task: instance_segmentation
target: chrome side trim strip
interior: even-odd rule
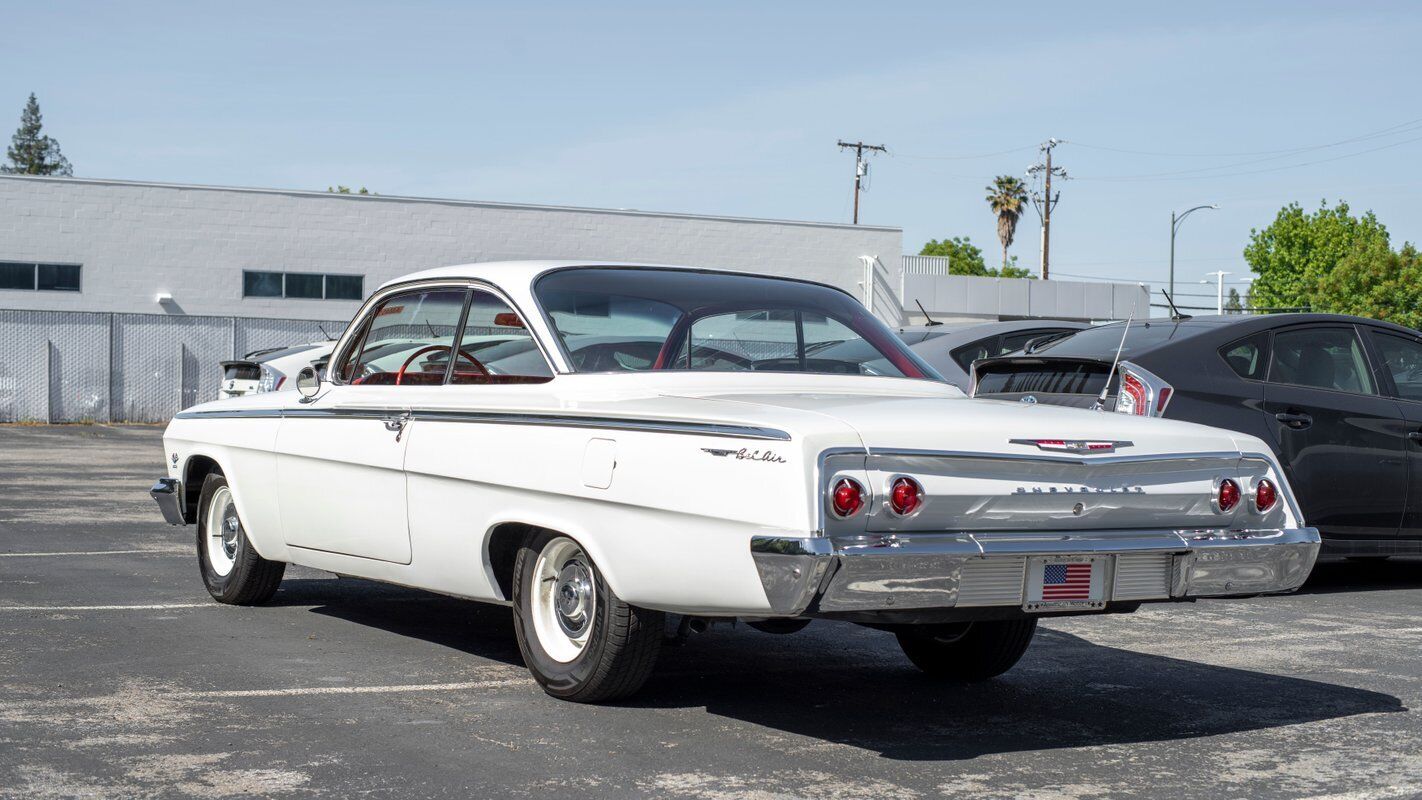
[[[199,411],[180,411],[173,417],[177,419],[237,418],[279,418],[283,416],[282,409],[235,409],[233,410]]]
[[[527,425],[604,429],[646,432],[655,432],[782,441],[788,441],[792,438],[787,432],[771,428],[688,421],[518,413],[474,412],[421,410],[413,410],[414,419],[471,423]]]
[[[870,449],[870,456],[891,456],[1026,461],[1081,465],[1139,463],[1163,461],[1236,460],[1251,454],[1235,451],[1199,452],[1116,455],[1085,457],[1063,456],[1040,454],[926,450],[909,449]]]
[[[485,424],[524,425],[681,434],[778,441],[790,441],[792,437],[785,431],[771,428],[691,421],[521,413],[485,412],[397,408],[344,408],[318,409],[304,408],[300,409],[246,409],[179,412],[175,418],[183,419],[234,418],[276,418],[383,419],[392,415],[409,414],[416,420]]]

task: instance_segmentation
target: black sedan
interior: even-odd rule
[[[1103,325],[1032,348],[1026,353],[975,362],[973,392],[976,397],[1069,405],[1150,416],[1167,416],[1256,435],[1269,443],[1283,465],[1309,523],[1323,533],[1326,553],[1365,556],[1422,553],[1422,333],[1396,325],[1348,316],[1316,314],[1285,314],[1262,316],[1216,316],[1134,322],[1124,334],[1125,322]],[[1122,361],[1113,374],[1111,367],[1119,346]]]

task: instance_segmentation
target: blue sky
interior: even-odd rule
[[[0,129],[9,133],[29,90],[39,94],[47,126],[81,176],[314,189],[345,182],[385,193],[837,221],[849,219],[852,158],[834,147],[838,137],[886,143],[892,155],[875,159],[861,221],[902,227],[910,253],[927,239],[967,234],[991,256],[999,246],[982,189],[992,174],[1021,174],[1048,136],[1066,140],[1056,157],[1075,179],[1064,184],[1053,227],[1053,273],[1164,283],[1170,211],[1213,201],[1223,208],[1194,215],[1182,230],[1177,259],[1180,292],[1209,291],[1196,283],[1211,269],[1247,272],[1239,255],[1251,228],[1267,224],[1282,204],[1341,198],[1378,214],[1397,242],[1422,239],[1418,179],[1422,122],[1371,139],[1292,153],[1421,120],[1422,6],[1409,3],[790,3],[45,3],[10,6],[0,58]],[[1028,214],[1013,249],[1025,266],[1037,265],[1036,218]]]

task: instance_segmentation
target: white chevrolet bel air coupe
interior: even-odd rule
[[[1306,579],[1319,547],[1266,443],[1246,435],[1180,422],[1041,405],[973,400],[944,382],[848,294],[816,283],[721,271],[582,263],[510,262],[439,268],[390,282],[369,298],[336,346],[325,380],[308,368],[297,378],[299,391],[262,394],[203,404],[178,413],[164,436],[169,473],[151,490],[169,524],[195,524],[198,562],[209,593],[221,603],[260,604],[273,596],[288,563],[512,606],[519,646],[532,675],[552,696],[587,702],[626,697],[645,683],[668,630],[738,617],[767,632],[793,632],[814,618],[845,620],[892,631],[913,664],[932,674],[965,681],[998,676],[1020,659],[1043,615],[1134,611],[1141,603],[1291,591]]]

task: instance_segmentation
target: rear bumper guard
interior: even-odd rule
[[[1322,542],[1315,528],[1237,531],[1132,531],[980,534],[964,533],[894,534],[838,537],[754,537],[749,546],[773,613],[795,617],[807,612],[845,612],[1021,606],[1025,598],[1027,564],[1037,556],[1110,556],[1106,601],[1141,602],[1290,592],[1302,585],[1312,568]]]

